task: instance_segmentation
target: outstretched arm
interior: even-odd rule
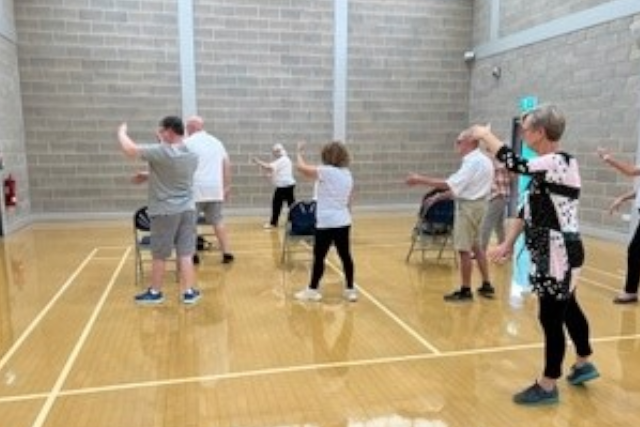
[[[630,163],[615,159],[609,150],[601,147],[597,149],[598,156],[607,164],[611,166],[626,176],[633,177],[640,176],[640,167]]]
[[[411,173],[406,176],[405,183],[410,186],[423,185],[444,190],[449,192],[450,188],[445,179],[432,177],[415,173]]]
[[[252,157],[252,162],[258,165],[264,169],[267,170],[271,171],[274,169],[273,168],[270,163],[265,162],[261,160],[256,157]]]
[[[636,194],[635,190],[632,190],[616,198],[611,204],[609,208],[609,213],[612,214],[617,211],[620,206],[626,201],[634,199]]]

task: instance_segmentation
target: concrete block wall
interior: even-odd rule
[[[315,146],[331,138],[332,130],[333,48],[333,1],[250,1],[216,0],[195,2],[195,46],[198,112],[205,118],[208,130],[224,142],[233,162],[233,189],[228,208],[250,208],[268,211],[273,190],[270,182],[250,159],[254,156],[267,160],[271,159],[271,147],[276,143],[283,143],[293,160],[297,141],[304,139],[308,141],[309,160],[317,160]],[[301,198],[312,196],[312,185],[299,179],[297,194]]]
[[[611,0],[568,0],[560,2],[554,2],[547,0],[534,1],[526,0],[502,0],[500,3],[500,35],[504,36],[512,34],[516,32],[526,30],[538,25],[548,22],[561,17],[565,17],[604,4],[611,3]]]
[[[357,179],[357,197],[365,203],[378,205],[408,204],[417,207],[426,188],[408,188],[402,183],[408,171],[413,171],[445,177],[457,168],[459,159],[454,153],[453,143],[459,132],[468,122],[468,85],[470,73],[462,58],[471,38],[473,13],[471,1],[411,1],[359,0],[350,2],[350,20],[347,136],[355,159],[353,169]]]
[[[473,66],[471,89],[470,115],[473,121],[490,122],[499,135],[510,140],[512,119],[519,114],[518,101],[522,96],[535,95],[542,102],[555,103],[566,113],[568,122],[567,130],[562,142],[563,149],[575,155],[580,163],[583,181],[583,190],[581,200],[581,224],[585,232],[624,239],[631,225],[619,215],[609,215],[607,208],[613,198],[632,188],[632,180],[622,176],[603,164],[594,153],[598,146],[609,147],[618,157],[635,162],[639,142],[640,52],[629,30],[630,25],[639,15],[614,20],[480,59]],[[527,2],[527,13],[523,13],[524,2],[500,2],[504,9],[500,16],[521,15],[536,15],[535,10],[544,10],[556,17],[556,7],[565,12],[564,6],[552,1],[543,1],[534,6]],[[493,78],[491,70],[498,65],[503,72],[500,79]],[[589,7],[594,2],[572,2]],[[632,209],[629,203],[623,212],[627,213]],[[501,35],[505,31],[500,21]]]
[[[133,137],[139,140],[149,139],[159,117],[168,113],[180,113],[181,97],[178,33],[178,0],[113,1],[83,0],[30,0],[16,5],[20,63],[33,214],[41,217],[116,214],[133,210],[146,197],[143,189],[132,187],[127,180],[137,166],[126,162],[117,149],[114,134],[119,120],[128,119]],[[437,0],[374,1],[354,0],[348,2],[347,138],[354,157],[353,169],[358,183],[358,204],[415,203],[418,196],[401,183],[408,170],[447,174],[456,166],[451,143],[467,119],[469,72],[461,58],[471,36],[472,2],[468,0],[441,1]],[[194,0],[194,41],[198,111],[207,119],[209,129],[227,144],[234,166],[234,189],[229,208],[268,210],[271,186],[248,161],[253,154],[267,156],[272,143],[283,142],[292,153],[298,138],[309,139],[310,161],[317,161],[320,145],[333,137],[334,1]],[[299,196],[311,196],[311,183],[302,183]]]
[[[17,47],[13,17],[13,0],[0,0],[0,135],[0,160],[2,168],[0,170],[0,183],[10,175],[17,181],[17,196],[19,203],[14,207],[7,207],[4,202],[4,197],[0,197],[0,209],[2,217],[0,223],[0,235],[6,235],[20,226],[29,215],[30,207],[29,177],[27,170],[27,159],[24,140],[24,130],[22,112],[22,101],[20,93]]]
[[[601,166],[591,154],[597,145],[606,145],[633,161],[638,145],[638,74],[640,55],[628,27],[639,16],[630,16],[488,54],[467,65],[461,58],[465,50],[499,43],[513,35],[534,34],[548,22],[619,1],[524,2],[452,0],[348,0],[346,135],[354,160],[359,205],[414,205],[424,189],[408,189],[401,183],[407,170],[446,175],[458,165],[451,144],[458,131],[472,121],[491,121],[497,131],[509,139],[512,118],[518,114],[517,100],[524,95],[537,95],[540,100],[556,102],[568,113],[569,127],[564,143],[584,165],[583,225],[623,233],[629,225],[603,211],[613,195],[629,188],[630,182]],[[128,120],[134,139],[149,140],[160,116],[181,113],[182,91],[177,0],[28,0],[14,4],[17,42],[2,41],[3,74],[17,48],[23,105],[25,176],[29,178],[25,201],[32,217],[119,215],[130,212],[146,198],[144,189],[129,185],[129,175],[141,165],[128,163],[119,152],[114,131],[120,120]],[[267,210],[271,186],[248,161],[253,154],[267,156],[272,143],[283,142],[292,153],[297,139],[309,139],[310,161],[316,161],[319,145],[333,137],[334,1],[194,0],[194,42],[198,111],[208,120],[210,130],[225,142],[234,162],[235,186],[230,208]],[[299,187],[301,198],[312,193],[307,182]],[[490,71],[499,65],[503,77],[495,79]]]
[[[130,212],[146,198],[146,189],[129,184],[130,175],[142,165],[127,161],[119,151],[115,136],[118,123],[127,120],[134,139],[152,141],[159,118],[167,114],[181,114],[180,83],[175,0],[156,0],[134,1],[31,0],[16,2],[15,8],[24,112],[26,141],[31,189],[31,206],[34,215],[48,217],[59,215],[123,212]]]

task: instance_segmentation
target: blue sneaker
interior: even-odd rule
[[[135,302],[139,304],[146,305],[160,304],[160,303],[164,302],[164,297],[162,292],[154,292],[150,287],[144,292],[139,294],[134,297]]]
[[[547,391],[540,386],[536,381],[534,384],[521,392],[518,393],[513,396],[513,401],[518,404],[532,406],[539,405],[554,404],[559,402],[557,386],[550,391]]]
[[[196,289],[192,288],[182,294],[182,302],[185,304],[195,304],[201,297],[201,292]]]
[[[600,375],[595,366],[591,362],[587,362],[580,366],[572,365],[571,372],[566,378],[569,383],[573,385],[580,385],[591,380],[598,378]]]

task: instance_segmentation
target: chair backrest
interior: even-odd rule
[[[143,206],[136,211],[134,215],[134,226],[136,230],[147,232],[150,231],[150,218],[149,218],[147,206]]]
[[[425,205],[420,214],[421,218],[421,232],[429,234],[442,234],[449,233],[453,228],[454,220],[455,202],[451,199],[444,199],[429,205]]]
[[[290,234],[302,236],[311,235],[315,234],[316,216],[316,202],[312,200],[307,201],[298,201],[291,205],[288,215],[288,220],[290,224]]]

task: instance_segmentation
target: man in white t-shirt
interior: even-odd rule
[[[223,255],[222,262],[226,264],[233,261],[234,257],[230,251],[228,237],[223,221],[222,211],[224,202],[228,197],[231,185],[231,167],[228,154],[221,141],[205,131],[203,119],[198,116],[192,116],[186,120],[186,126],[188,137],[184,142],[188,149],[198,155],[198,166],[194,176],[194,193],[198,211],[203,212],[207,223],[212,225]]]
[[[405,181],[409,186],[424,185],[443,191],[434,196],[436,199],[454,198],[456,209],[454,223],[454,246],[459,255],[461,284],[460,288],[449,294],[445,295],[444,299],[451,302],[462,301],[473,301],[473,296],[471,290],[471,279],[473,264],[472,253],[477,262],[482,278],[482,284],[478,291],[480,295],[487,297],[493,297],[495,291],[490,282],[486,255],[480,243],[481,226],[487,207],[487,200],[490,194],[494,171],[492,161],[479,149],[479,141],[473,138],[470,130],[464,130],[456,140],[456,150],[462,158],[462,163],[458,171],[445,179],[432,177],[413,173],[408,175]]]
[[[296,182],[293,175],[293,165],[282,144],[277,143],[273,146],[272,151],[275,160],[270,162],[266,162],[254,157],[253,162],[258,165],[268,173],[275,188],[272,200],[272,209],[270,221],[264,225],[265,230],[277,228],[280,214],[285,201],[289,207],[295,202],[295,186]]]

